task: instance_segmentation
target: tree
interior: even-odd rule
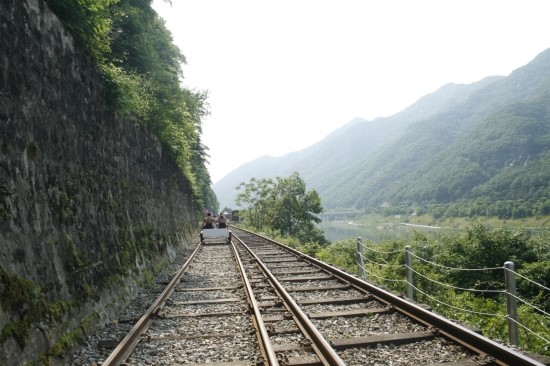
[[[468,228],[466,234],[459,237],[443,237],[444,244],[441,251],[434,256],[434,261],[449,267],[460,268],[477,268],[475,269],[502,267],[506,261],[513,261],[519,270],[524,264],[537,261],[537,255],[529,241],[527,233],[523,230],[514,231],[502,228],[495,228],[479,224],[475,224]],[[461,272],[449,272],[447,279],[458,286],[466,288],[489,289],[499,286],[503,279],[503,274],[499,271],[475,271]]]
[[[328,243],[321,230],[315,227],[314,224],[322,221],[317,215],[323,211],[319,194],[315,190],[307,191],[305,183],[296,171],[291,176],[284,178],[277,177],[275,182],[271,179],[259,179],[253,178],[247,183],[241,183],[236,189],[244,189],[236,197],[237,206],[245,207],[243,215],[250,225],[257,229],[265,228],[277,231],[284,235],[296,237],[301,243],[312,242],[323,244]]]
[[[272,204],[271,202],[274,183],[271,179],[261,179],[251,178],[248,183],[241,182],[236,188],[237,190],[244,189],[236,197],[235,201],[238,206],[246,208],[242,213],[242,217],[253,227],[256,229],[261,229],[266,223],[269,213],[269,209]]]
[[[277,178],[277,183],[275,187],[273,200],[275,204],[272,219],[270,223],[272,227],[285,235],[297,236],[298,233],[314,227],[313,223],[318,223],[322,220],[315,215],[323,211],[319,194],[314,190],[310,191],[306,191],[306,184],[295,171],[292,175],[286,178]]]

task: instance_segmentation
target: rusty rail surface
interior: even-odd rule
[[[102,364],[102,366],[119,366],[128,358],[139,342],[141,335],[145,333],[150,326],[153,320],[153,317],[161,311],[165,304],[166,300],[170,297],[181,278],[195,257],[201,247],[202,243],[199,243],[196,248],[186,261],[180,268],[176,274],[154,303],[150,307],[146,312],[137,322],[127,335],[111,353],[107,359]]]
[[[494,341],[437,314],[423,308],[394,294],[367,282],[359,278],[280,243],[261,235],[239,228],[234,228],[259,237],[292,253],[302,259],[329,272],[341,280],[349,283],[361,290],[369,292],[377,299],[394,307],[396,311],[421,323],[429,327],[436,328],[442,336],[446,337],[480,355],[487,355],[493,357],[496,363],[502,365],[527,366],[544,366],[546,365]]]
[[[259,309],[258,303],[254,296],[252,288],[248,279],[242,262],[235,246],[232,242],[231,247],[235,256],[244,284],[248,302],[253,312],[254,324],[256,328],[258,338],[258,342],[262,353],[266,359],[269,365],[278,366],[279,364],[271,343],[269,339],[269,336],[261,315]]]
[[[329,366],[346,366],[344,362],[338,355],[332,346],[328,342],[319,332],[304,312],[300,308],[276,278],[271,273],[264,264],[243,241],[234,235],[233,236],[249,253],[260,267],[264,273],[269,279],[272,285],[292,312],[297,322],[313,342],[314,347],[323,364]]]

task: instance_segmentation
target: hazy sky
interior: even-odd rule
[[[163,0],[154,0],[153,5],[172,33],[176,43],[188,60],[183,67],[185,87],[208,91],[211,114],[203,122],[203,143],[210,148],[209,171],[214,183],[236,168],[263,155],[279,156],[308,147],[356,117],[370,119],[394,114],[447,83],[470,83],[490,75],[507,75],[532,60],[537,54],[550,47],[550,0],[288,0],[172,0],[172,7]]]

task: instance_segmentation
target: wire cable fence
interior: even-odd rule
[[[484,268],[456,268],[434,262],[412,252],[410,246],[394,250],[379,250],[363,243],[362,238],[357,238],[357,248],[356,257],[359,277],[380,285],[388,285],[393,290],[406,293],[406,297],[412,301],[424,301],[430,303],[443,313],[458,315],[458,317],[473,316],[489,318],[486,322],[497,321],[507,323],[508,342],[514,345],[519,345],[519,329],[523,330],[527,338],[531,335],[537,338],[545,350],[550,350],[550,314],[544,305],[538,305],[531,299],[518,295],[516,280],[529,285],[532,293],[538,293],[543,300],[550,297],[550,288],[543,285],[514,271],[514,262],[506,261],[503,266]],[[488,276],[492,279],[500,277],[499,281],[487,281],[486,288],[481,288],[483,284],[478,281],[472,286],[461,286],[451,282],[450,278],[460,279],[461,274],[472,277]],[[477,297],[488,297],[494,300],[490,303],[497,304],[487,309],[468,308],[468,303],[477,304],[477,302],[462,301],[453,304],[453,300]],[[418,264],[413,268],[413,261]],[[448,296],[451,292],[454,296]]]

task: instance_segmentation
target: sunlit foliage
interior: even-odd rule
[[[174,158],[190,183],[190,189],[197,203],[197,208],[203,206],[217,208],[218,202],[211,188],[211,181],[206,167],[209,149],[201,143],[202,119],[209,114],[206,92],[186,89],[181,86],[182,66],[186,61],[184,56],[173,42],[172,37],[164,22],[151,7],[151,0],[47,0],[48,4],[82,47],[95,59],[104,77],[107,88],[106,101],[117,114],[148,126],[159,138],[166,149]]]
[[[236,205],[246,208],[242,211],[242,215],[246,220],[248,225],[257,230],[268,229],[281,235],[297,238],[301,243],[314,242],[321,244],[328,243],[322,232],[314,224],[321,221],[316,215],[322,212],[321,199],[315,190],[307,191],[305,183],[295,171],[291,176],[283,178],[279,177],[274,180],[270,179],[261,179],[251,178],[248,183],[242,183],[235,188],[240,191],[236,198]]]
[[[420,233],[416,233],[411,241],[389,240],[379,243],[365,242],[363,248],[366,276],[371,281],[400,294],[406,294],[405,269],[405,249],[407,245],[414,254],[413,260],[415,295],[415,301],[430,305],[434,311],[459,322],[481,329],[484,335],[506,342],[508,337],[504,288],[504,262],[511,261],[515,264],[517,296],[531,305],[518,301],[519,322],[532,331],[546,339],[550,339],[550,318],[544,314],[550,312],[550,278],[550,238],[530,235],[525,230],[512,230],[473,223],[462,235],[445,236],[439,239],[431,239]],[[353,240],[343,240],[323,248],[316,253],[317,258],[353,273],[357,273],[356,251],[357,243]],[[550,355],[550,344],[520,327],[520,345],[529,351]],[[467,269],[488,269],[471,271]]]

